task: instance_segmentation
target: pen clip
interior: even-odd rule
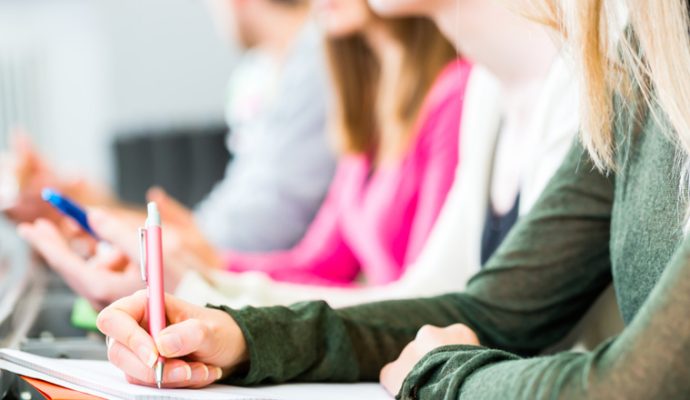
[[[145,282],[147,281],[146,255],[146,247],[145,243],[146,239],[146,228],[139,228],[138,232],[139,234],[139,245],[140,267],[141,279]]]

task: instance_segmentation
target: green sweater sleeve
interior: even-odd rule
[[[525,359],[500,351],[468,346],[450,346],[434,350],[423,358],[406,379],[399,398],[471,399],[475,400],[504,398],[523,399],[687,399],[690,393],[690,321],[687,317],[687,311],[690,306],[690,239],[686,239],[667,266],[660,280],[632,322],[619,337],[611,339],[590,353],[562,353],[557,355]]]
[[[469,351],[481,359],[498,360],[534,355],[563,337],[611,280],[608,248],[610,219],[613,190],[612,179],[595,171],[581,146],[576,144],[531,214],[518,224],[486,269],[472,279],[466,292],[433,298],[382,302],[334,311],[322,302],[302,303],[291,307],[247,308],[238,311],[226,308],[243,330],[250,352],[249,371],[244,375],[231,378],[233,383],[246,385],[290,381],[343,381],[376,380],[383,365],[397,357],[404,346],[412,340],[420,327],[426,324],[445,326],[460,322],[472,326],[485,346],[510,352],[485,353],[477,348]],[[448,376],[431,369],[432,380],[427,373],[407,381],[406,388],[417,388],[422,381],[424,387],[437,383],[443,385]],[[436,363],[437,358],[420,365],[414,372],[427,371],[433,363],[443,370],[445,362]],[[465,353],[449,352],[458,356]]]

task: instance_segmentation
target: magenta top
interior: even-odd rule
[[[326,199],[302,240],[290,250],[254,254],[227,252],[227,263],[229,271],[263,271],[275,280],[329,286],[350,286],[360,277],[368,285],[385,284],[399,279],[406,267],[415,261],[426,241],[452,184],[458,162],[459,134],[463,97],[471,67],[466,61],[454,61],[443,70],[430,90],[422,106],[415,128],[418,132],[406,154],[398,161],[373,167],[370,159],[362,155],[346,155],[341,158]],[[280,220],[275,220],[275,229],[280,229]]]

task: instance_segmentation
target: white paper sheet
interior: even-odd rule
[[[0,349],[0,369],[46,381],[75,390],[110,399],[153,400],[284,400],[346,400],[350,399],[387,400],[392,398],[377,384],[293,384],[261,387],[257,388],[245,388],[223,385],[213,385],[203,389],[158,389],[134,385],[126,382],[122,373],[108,362],[96,361],[53,359],[36,356],[16,350]]]

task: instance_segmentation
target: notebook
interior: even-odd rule
[[[0,368],[18,374],[45,381],[74,390],[110,399],[141,400],[310,400],[321,400],[325,398],[332,400],[361,399],[376,400],[392,399],[378,384],[371,383],[349,384],[293,384],[247,388],[223,385],[213,385],[203,389],[158,389],[129,384],[120,371],[108,362],[100,361],[53,359],[38,356],[16,350],[0,349]]]
[[[51,383],[36,379],[22,376],[21,379],[23,380],[31,386],[48,400],[107,400],[100,397],[94,396],[69,389]]]

